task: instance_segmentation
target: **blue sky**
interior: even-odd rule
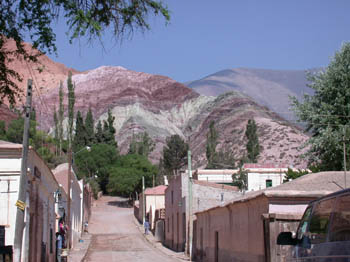
[[[350,0],[214,0],[166,0],[171,13],[171,23],[166,26],[163,19],[150,17],[151,30],[144,33],[135,33],[131,39],[126,39],[120,44],[115,44],[107,33],[103,40],[104,50],[97,40],[91,45],[87,45],[85,38],[70,45],[65,35],[66,27],[62,21],[55,26],[57,38],[58,56],[50,55],[53,60],[82,71],[96,68],[103,65],[109,65],[122,66],[132,70],[154,74],[166,75],[180,82],[196,80],[223,69],[239,67],[274,69],[304,69],[327,66],[332,56],[341,46],[342,42],[350,41]]]

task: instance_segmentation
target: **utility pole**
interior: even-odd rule
[[[71,243],[71,180],[72,162],[72,152],[71,145],[68,152],[68,172],[67,176],[68,182],[68,190],[67,194],[68,194],[67,213],[67,219],[66,223],[68,227],[67,234],[67,240],[68,238],[67,244],[67,248],[70,249]]]
[[[192,261],[192,245],[193,231],[193,227],[192,208],[192,177],[191,158],[191,152],[192,151],[188,150],[188,182],[189,208],[189,213],[188,211],[189,219],[189,246],[189,253],[190,261]]]
[[[145,218],[146,214],[145,215],[146,210],[145,205],[146,205],[145,190],[145,184],[144,175],[142,178],[142,197],[143,203],[142,201],[143,217],[143,226],[145,222]]]
[[[16,221],[14,241],[14,262],[20,262],[21,260],[22,247],[22,243],[24,227],[24,222],[26,194],[27,174],[27,164],[29,145],[28,140],[29,142],[29,136],[30,118],[32,99],[32,81],[30,78],[28,81],[26,103],[25,108],[25,116],[23,138],[22,152],[21,169],[21,173],[20,177],[19,188],[18,199],[16,203],[17,208]]]
[[[346,148],[345,144],[346,134],[346,129],[344,125],[343,130],[344,134],[343,141],[343,149],[344,165],[344,179],[345,187],[343,188],[347,188],[346,173],[347,173],[346,166]]]

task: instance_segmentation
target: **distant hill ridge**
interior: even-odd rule
[[[238,91],[247,95],[253,99],[258,103],[265,106],[284,117],[286,120],[295,121],[295,116],[290,107],[290,103],[289,96],[295,96],[299,99],[301,99],[304,93],[313,94],[312,90],[307,85],[306,71],[314,72],[321,69],[299,70],[277,70],[263,69],[241,68],[236,68],[232,69],[226,69],[207,76],[201,79],[185,83],[186,85],[202,95],[211,96],[217,96],[224,93],[232,91]]]

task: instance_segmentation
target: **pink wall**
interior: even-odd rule
[[[268,201],[266,197],[262,196],[247,202],[242,202],[234,203],[228,206],[217,208],[197,214],[196,247],[196,257],[199,262],[202,255],[204,261],[215,261],[216,247],[215,243],[216,239],[216,233],[218,237],[218,261],[264,261],[264,246],[263,223],[261,216],[264,213],[268,213]],[[201,241],[201,227],[203,234]],[[201,243],[203,240],[203,246]]]

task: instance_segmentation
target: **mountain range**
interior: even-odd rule
[[[190,143],[193,156],[194,167],[204,167],[206,163],[205,151],[206,139],[210,122],[214,122],[219,135],[217,150],[233,153],[237,160],[245,154],[246,139],[244,135],[248,119],[255,119],[258,127],[258,134],[261,147],[259,162],[266,163],[286,164],[296,167],[306,167],[306,162],[298,156],[305,151],[299,148],[308,138],[298,127],[282,118],[280,110],[273,111],[271,105],[262,103],[247,92],[223,85],[219,88],[200,87],[204,79],[189,83],[188,87],[165,76],[153,75],[141,72],[137,72],[116,66],[103,66],[98,68],[84,72],[74,70],[73,81],[75,85],[75,110],[85,114],[91,108],[96,124],[98,120],[106,120],[109,109],[115,117],[116,139],[121,153],[126,153],[133,134],[146,131],[156,143],[155,150],[150,154],[150,159],[155,163],[159,160],[166,138],[171,135],[177,134]],[[37,118],[40,128],[53,133],[53,116],[54,108],[58,108],[58,87],[61,80],[60,73],[70,69],[45,57],[42,61],[41,70],[32,71],[32,75],[36,80],[34,84],[41,83],[45,86],[33,96]],[[274,79],[261,81],[249,69],[235,69],[219,72],[221,82],[224,78],[231,83],[239,81],[249,87],[254,78],[260,90],[260,98],[265,101],[271,100],[272,92],[279,101],[285,99],[276,95],[284,95],[283,91],[277,92],[278,84],[272,85]],[[288,74],[289,78],[300,77],[300,86],[302,82],[300,73]],[[210,75],[210,81],[219,80],[218,76]],[[27,70],[27,65],[18,66],[18,70]],[[268,73],[262,74],[258,69],[256,75],[263,75],[267,78]],[[227,79],[233,74],[233,81]],[[237,76],[238,72],[244,72],[241,76]],[[65,97],[67,97],[67,88],[65,87]],[[273,85],[274,91],[268,90]],[[67,98],[64,102],[67,109]],[[272,74],[276,79],[278,74]],[[292,83],[289,90],[293,90]],[[264,94],[271,97],[264,98]],[[222,91],[234,91],[228,93]],[[244,75],[248,76],[245,81]]]
[[[303,98],[303,93],[312,94],[312,90],[307,85],[307,72],[313,73],[321,69],[299,70],[275,70],[263,69],[241,68],[235,68],[233,69],[228,69],[217,72],[201,79],[185,83],[185,85],[193,89],[201,95],[212,96],[217,96],[224,93],[232,91],[238,91],[249,96],[255,101],[260,104],[267,107],[280,115],[286,119],[295,122],[296,118],[290,107],[290,96],[296,96],[299,100]]]

